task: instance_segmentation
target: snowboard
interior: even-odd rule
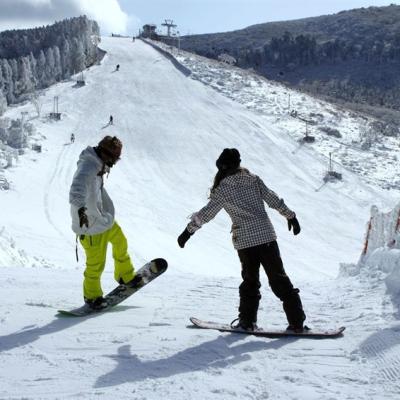
[[[199,328],[217,330],[223,332],[228,332],[246,334],[255,336],[271,338],[286,337],[296,337],[319,338],[332,338],[336,337],[341,336],[346,327],[341,327],[337,329],[312,329],[306,330],[300,333],[295,332],[290,330],[267,330],[260,328],[256,330],[252,331],[247,331],[240,328],[232,328],[230,324],[226,324],[208,321],[205,321],[192,317],[191,316],[190,320],[194,326]]]
[[[105,296],[108,306],[99,310],[94,310],[86,304],[80,307],[70,310],[57,310],[60,315],[79,317],[95,314],[103,313],[125,300],[132,295],[162,274],[167,270],[168,264],[166,260],[161,258],[157,258],[147,263],[136,272],[142,276],[142,282],[138,285],[134,287],[130,287],[123,284],[119,285]]]

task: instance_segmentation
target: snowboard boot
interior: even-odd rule
[[[297,333],[301,333],[304,329],[303,325],[306,318],[306,316],[303,310],[302,303],[299,294],[299,289],[294,289],[289,295],[284,298],[283,303],[283,308],[285,312],[289,325],[287,330],[292,330]]]
[[[247,331],[254,331],[258,329],[258,327],[255,321],[254,322],[252,321],[246,320],[242,318],[236,318],[230,324],[233,329],[241,329]]]
[[[126,283],[123,282],[122,277],[119,281],[120,284],[131,288],[139,287],[144,283],[143,280],[142,276],[140,274],[136,274],[132,280]]]
[[[85,303],[92,309],[95,310],[100,310],[105,308],[108,307],[108,304],[105,298],[101,296],[94,299],[90,299],[84,298]]]
[[[310,329],[309,327],[305,325],[303,326],[296,326],[290,325],[285,329],[288,331],[292,331],[296,333],[301,333],[309,331]]]

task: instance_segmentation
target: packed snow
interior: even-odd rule
[[[42,118],[30,102],[8,110],[5,117],[15,119],[25,115],[36,129],[29,140],[42,145],[42,151],[27,150],[15,163],[1,172],[11,187],[0,192],[1,217],[0,238],[0,399],[62,399],[66,398],[171,399],[397,399],[400,388],[400,328],[396,296],[400,280],[387,278],[399,274],[398,249],[379,246],[360,260],[372,204],[387,212],[398,204],[398,186],[393,185],[396,165],[377,162],[373,173],[370,156],[358,149],[337,145],[334,155],[344,179],[323,185],[323,175],[327,168],[326,152],[330,152],[336,141],[316,135],[317,143],[298,145],[305,123],[289,114],[282,104],[289,91],[245,71],[246,81],[237,68],[210,64],[200,57],[186,54],[176,58],[192,71],[191,77],[183,74],[166,58],[145,42],[119,38],[104,38],[101,45],[107,52],[102,64],[85,72],[86,85],[78,88],[73,80],[56,85],[43,92]],[[286,220],[272,210],[268,211],[276,229],[286,271],[300,291],[310,327],[347,327],[344,336],[335,340],[267,339],[188,328],[190,316],[229,323],[237,314],[240,263],[230,241],[230,219],[222,213],[193,236],[182,250],[175,241],[185,226],[189,215],[204,205],[216,170],[214,162],[224,147],[238,147],[243,165],[261,177],[296,212],[303,231],[295,238],[287,229]],[[105,183],[116,207],[117,218],[128,239],[132,258],[137,268],[151,258],[164,257],[170,262],[166,273],[108,313],[89,318],[59,318],[56,311],[81,305],[84,255],[79,248],[79,263],[75,258],[75,237],[70,228],[68,191],[80,152],[88,145],[94,145],[106,134],[117,135],[125,143],[121,160],[111,171]],[[296,92],[290,92],[298,113],[312,111],[323,116],[324,123],[341,131],[343,143],[352,143],[352,131],[362,130],[363,118]],[[262,275],[263,293],[258,324],[263,327],[286,328],[285,319],[280,303],[268,289],[266,278]],[[104,291],[114,287],[111,258],[102,279]],[[60,121],[50,121],[45,115],[52,111],[54,96],[59,98]],[[344,160],[358,164],[360,173],[347,166]],[[248,97],[237,95],[245,85]],[[114,117],[114,126],[107,126],[110,114]],[[215,81],[225,90],[215,90]],[[75,133],[75,143],[70,142],[71,133]]]

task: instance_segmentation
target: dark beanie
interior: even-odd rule
[[[234,148],[229,149],[225,148],[219,157],[216,162],[216,165],[219,170],[223,170],[237,168],[240,166],[241,159],[240,158],[240,154],[238,150]]]

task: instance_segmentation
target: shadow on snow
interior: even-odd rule
[[[248,353],[265,350],[276,350],[283,346],[298,340],[297,338],[288,338],[269,341],[258,341],[252,340],[234,346],[235,342],[239,342],[248,336],[240,334],[231,334],[227,336],[219,336],[218,338],[184,350],[163,359],[146,361],[141,361],[136,354],[131,354],[130,344],[119,347],[117,355],[105,356],[115,360],[118,364],[114,370],[98,378],[94,386],[96,388],[116,386],[124,383],[142,381],[148,378],[154,379],[163,378],[185,373],[212,368],[217,369],[240,363],[252,359]]]
[[[82,317],[77,317],[59,316],[48,324],[41,327],[35,327],[28,326],[17,332],[8,335],[0,336],[0,352],[11,350],[34,342],[43,336],[56,333],[69,328],[85,321],[91,318],[99,317],[104,314],[94,314]],[[122,306],[118,306],[109,311],[109,313],[121,312],[129,308],[136,308],[138,307]]]

